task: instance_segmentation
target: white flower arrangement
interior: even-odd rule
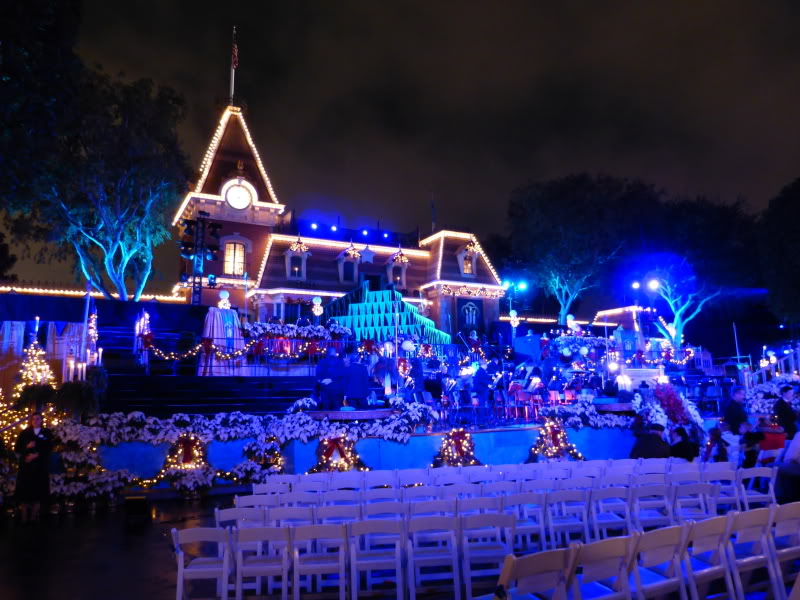
[[[329,340],[333,338],[347,338],[352,337],[353,333],[351,329],[340,325],[334,321],[327,326],[319,325],[299,325],[291,324],[255,322],[251,323],[245,323],[241,326],[250,338],[258,338],[262,337],[313,340]]]
[[[177,491],[183,493],[198,492],[210,488],[213,484],[216,474],[215,469],[207,464],[193,469],[186,469],[172,468],[165,471],[165,478],[170,481]]]
[[[769,382],[755,385],[747,392],[746,403],[748,411],[752,414],[772,414],[775,402],[780,396],[780,388],[784,385],[796,385],[800,380],[800,376],[793,375],[781,374],[773,377]],[[796,411],[800,410],[800,397],[795,396],[791,407]]]
[[[569,349],[572,354],[578,353],[583,346],[589,349],[605,349],[608,343],[607,339],[603,337],[590,336],[562,335],[553,339],[553,343],[558,352],[562,352],[565,349]]]
[[[626,428],[631,426],[633,419],[626,416],[610,414],[600,414],[590,399],[580,398],[575,404],[548,408],[542,411],[544,416],[561,419],[565,427],[579,429],[585,427],[598,428]]]

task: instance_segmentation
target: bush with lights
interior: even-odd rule
[[[564,460],[571,458],[575,460],[584,460],[583,456],[577,449],[574,444],[569,442],[563,425],[558,419],[547,418],[542,429],[536,441],[529,451],[529,456],[525,463],[531,463],[538,462],[541,456],[547,461],[558,460]]]
[[[435,468],[446,466],[470,466],[483,464],[475,457],[474,450],[474,441],[470,433],[462,428],[452,430],[445,435],[438,453],[434,458],[431,466]]]
[[[354,470],[361,471],[368,471],[369,469],[363,462],[355,449],[355,441],[342,437],[337,437],[330,439],[321,439],[316,451],[317,457],[317,463],[306,473],[342,472]]]

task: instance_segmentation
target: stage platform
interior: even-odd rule
[[[369,468],[375,470],[387,470],[429,467],[440,447],[446,431],[412,434],[406,445],[374,437],[357,441],[356,450]],[[540,427],[521,425],[471,432],[475,443],[475,456],[484,464],[519,464],[525,462],[531,447],[539,435]],[[139,477],[153,477],[162,467],[170,447],[168,443],[156,445],[140,442],[127,442],[111,447],[99,447],[100,464],[109,469],[127,469]],[[567,429],[568,438],[587,459],[627,458],[635,441],[630,430],[617,428],[601,429],[584,428],[579,430]],[[316,463],[317,438],[304,442],[296,440],[288,442],[282,450],[285,460],[285,472],[290,473],[304,473]],[[229,470],[243,460],[243,449],[250,438],[225,442],[212,441],[208,446],[208,463],[217,469]]]

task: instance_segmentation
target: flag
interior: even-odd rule
[[[231,65],[232,69],[237,69],[239,64],[238,49],[236,38],[236,31],[234,26],[233,33],[232,50],[231,61]]]

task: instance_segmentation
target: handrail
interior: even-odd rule
[[[791,352],[779,358],[775,362],[750,373],[746,372],[744,378],[746,387],[749,388],[755,385],[766,383],[777,375],[785,373],[791,374],[795,374],[800,366],[800,348],[796,348]]]

